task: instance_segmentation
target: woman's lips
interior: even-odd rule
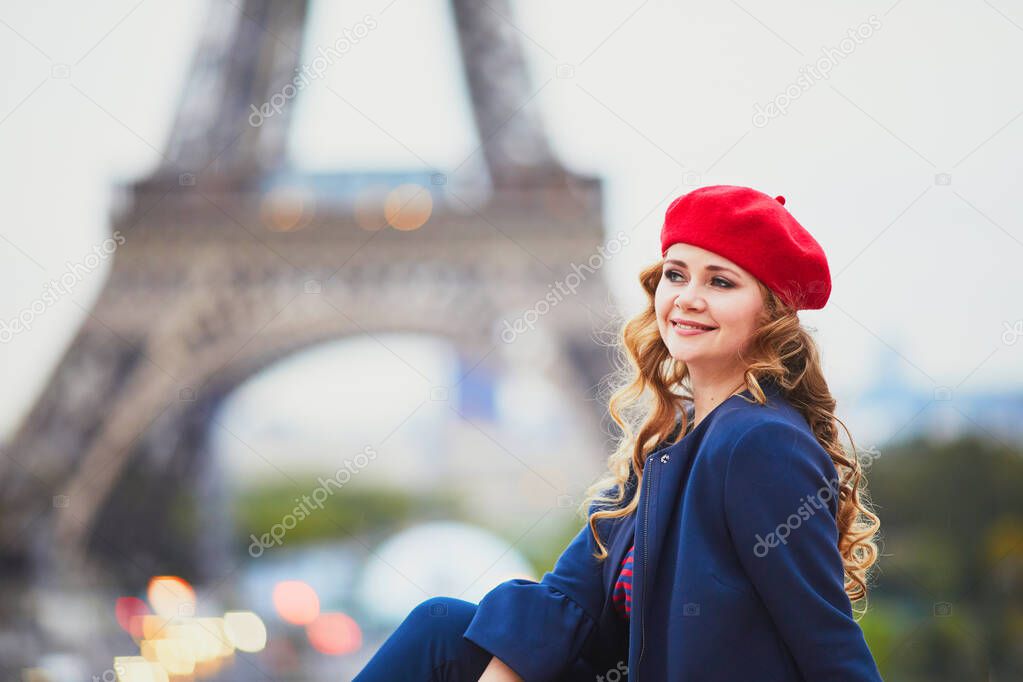
[[[672,322],[673,329],[677,334],[685,336],[693,336],[714,331],[717,329],[703,329],[687,327],[682,326],[678,323]]]

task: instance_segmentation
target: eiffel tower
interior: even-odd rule
[[[171,503],[181,493],[193,496],[200,526],[224,509],[206,443],[212,411],[242,382],[277,361],[320,342],[382,332],[428,333],[448,340],[470,364],[497,361],[502,320],[534,309],[579,264],[586,264],[604,242],[601,181],[566,170],[553,154],[531,103],[535,95],[516,34],[506,23],[508,0],[451,0],[464,77],[479,138],[478,169],[461,171],[486,192],[470,194],[443,171],[353,172],[332,177],[326,199],[289,190],[285,145],[290,106],[254,125],[253,108],[275,99],[299,69],[308,8],[306,1],[240,0],[212,3],[160,164],[150,175],[125,187],[126,201],[111,215],[112,233],[123,236],[103,291],[0,461],[0,556],[7,571],[42,572],[48,564],[113,558],[144,573],[169,558],[191,557],[200,580],[217,576],[200,558],[225,551],[212,531],[177,539],[168,534]],[[537,322],[549,339],[547,371],[582,404],[590,403],[594,429],[604,427],[607,412],[594,394],[611,365],[606,349],[594,341],[594,330],[607,322],[608,293],[598,271]],[[377,184],[417,188],[400,196],[397,210],[360,189]],[[425,225],[403,224],[427,210]]]

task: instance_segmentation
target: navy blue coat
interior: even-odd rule
[[[757,405],[748,390],[724,400],[676,444],[661,446],[646,458],[638,511],[623,518],[598,521],[598,531],[611,556],[600,563],[590,555],[597,547],[586,523],[541,582],[515,578],[500,584],[485,595],[463,636],[497,656],[528,682],[579,680],[615,682],[779,682],[880,681],[881,677],[843,587],[843,563],[837,548],[837,472],[829,456],[816,440],[803,416],[784,399],[772,382],[763,383],[768,404]],[[620,564],[634,539],[636,544],[630,621],[626,622],[616,613],[611,597]],[[627,482],[634,490],[635,474]]]

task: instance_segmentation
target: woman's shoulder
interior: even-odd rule
[[[740,405],[728,411],[716,425],[716,442],[713,448],[721,467],[728,471],[737,466],[748,467],[751,461],[766,472],[771,472],[775,475],[807,466],[812,466],[829,478],[835,475],[834,465],[830,455],[819,442],[802,413],[782,397],[775,397],[763,405],[753,402],[737,401]]]
[[[713,439],[714,445],[726,451],[730,450],[744,438],[753,432],[775,434],[785,434],[795,438],[808,437],[813,439],[813,434],[803,415],[778,392],[768,392],[766,402],[762,405],[749,397],[741,395],[728,406],[715,421],[708,433],[708,439]]]

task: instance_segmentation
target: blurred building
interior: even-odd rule
[[[199,583],[223,576],[232,539],[222,519],[229,512],[222,469],[210,456],[211,423],[225,399],[247,380],[292,355],[330,341],[412,333],[444,340],[457,356],[458,384],[418,387],[416,402],[445,401],[466,422],[434,444],[433,460],[410,470],[465,475],[460,489],[481,509],[499,510],[512,499],[527,500],[538,510],[555,506],[562,488],[588,482],[584,461],[599,469],[605,457],[598,436],[568,452],[555,450],[529,433],[501,433],[495,426],[495,377],[522,367],[537,369],[574,404],[592,408],[573,423],[592,434],[603,434],[604,404],[594,395],[611,364],[591,333],[606,323],[601,181],[569,171],[554,155],[536,111],[520,47],[492,3],[452,0],[449,7],[479,146],[457,167],[424,170],[378,169],[303,172],[288,164],[286,133],[305,80],[373,29],[371,18],[340,31],[333,46],[308,44],[307,1],[248,0],[212,3],[160,164],[151,175],[124,187],[110,226],[117,252],[103,292],[0,461],[0,537],[5,573],[52,587],[85,565],[95,565],[128,584],[137,584],[170,560],[189,566]],[[194,496],[197,534],[175,535],[171,502],[183,493]],[[402,480],[402,462],[373,474]],[[530,450],[529,463],[497,453]],[[436,476],[408,478],[420,486],[441,483]]]

